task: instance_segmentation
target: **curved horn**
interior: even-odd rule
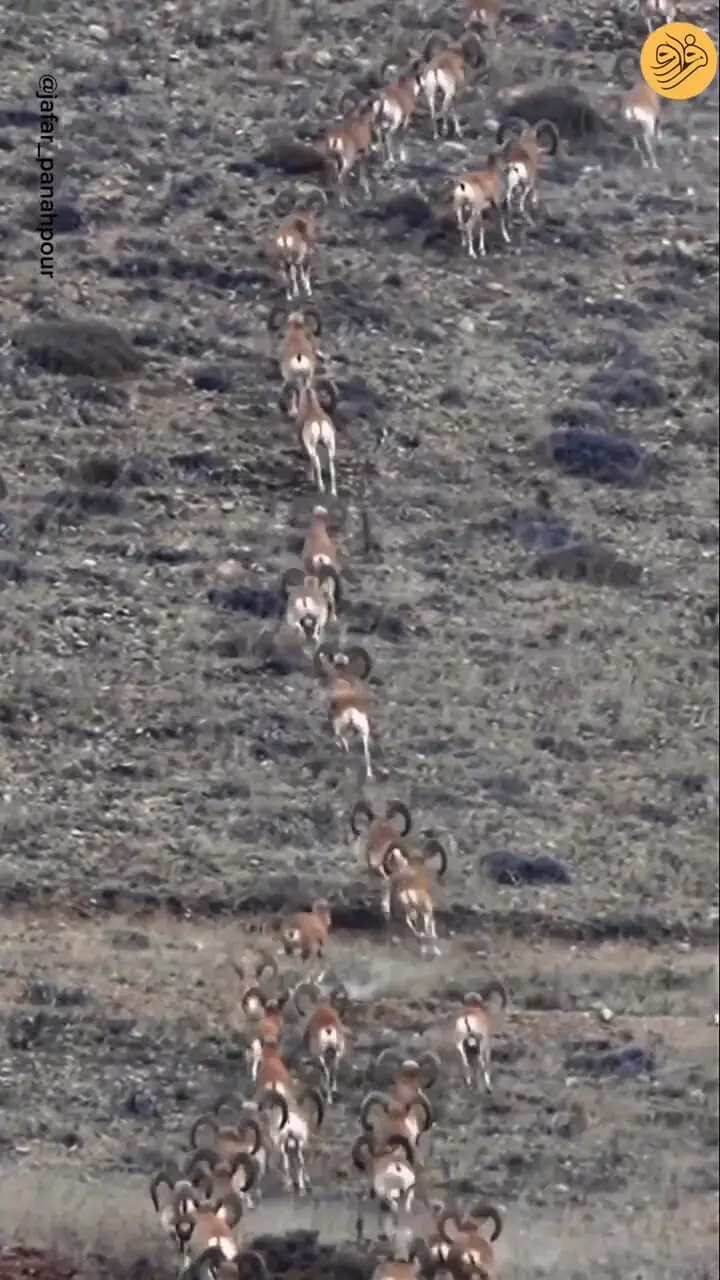
[[[363,680],[367,679],[372,670],[372,661],[366,650],[360,646],[353,646],[346,651],[347,665],[353,669],[353,673],[358,679]]]
[[[366,1133],[357,1138],[352,1148],[351,1155],[352,1161],[356,1168],[363,1172],[367,1170],[369,1161],[372,1157],[373,1151],[373,1145],[370,1136]],[[365,1158],[361,1157],[361,1152],[367,1152]]]
[[[450,43],[448,37],[444,32],[438,31],[433,31],[427,38],[423,47],[422,53],[422,57],[425,62],[431,61],[435,55],[440,49],[445,47]]]
[[[404,837],[408,835],[411,829],[412,821],[411,814],[407,806],[403,803],[399,801],[391,801],[386,808],[386,817],[388,821],[393,821],[397,816],[403,819],[403,828],[400,832],[400,836]]]
[[[249,1192],[258,1180],[258,1161],[254,1160],[246,1151],[238,1151],[237,1156],[234,1156],[229,1164],[229,1174],[233,1180],[241,1169],[245,1170],[245,1180],[242,1185],[243,1192]]]
[[[639,53],[637,49],[626,48],[618,54],[613,67],[613,77],[618,80],[624,89],[630,89],[638,82],[641,73]]]
[[[410,1257],[420,1264],[421,1274],[427,1273],[432,1274],[433,1268],[436,1263],[436,1259],[432,1249],[424,1238],[420,1236],[415,1236],[410,1245]]]
[[[308,326],[308,321],[311,321],[310,328],[315,337],[320,337],[322,332],[322,319],[319,312],[315,307],[309,306],[304,308],[302,313],[306,327]]]
[[[346,987],[343,983],[338,983],[333,988],[330,993],[328,998],[329,1002],[341,1018],[344,1018],[350,1005],[350,998],[349,993]]]
[[[560,138],[558,129],[553,122],[547,119],[544,119],[535,125],[535,133],[538,143],[542,144],[542,134],[549,140],[544,145],[544,149],[550,157],[554,157],[558,152]]]
[[[183,1168],[183,1177],[188,1180],[194,1183],[193,1174],[201,1163],[205,1167],[204,1172],[205,1173],[214,1171],[220,1159],[218,1152],[212,1148],[208,1147],[196,1147],[189,1155]]]
[[[403,867],[407,864],[407,860],[402,850],[396,845],[391,845],[385,851],[382,860],[382,869],[386,877],[391,877],[399,867]]]
[[[173,1193],[173,1207],[178,1225],[181,1218],[193,1222],[195,1221],[188,1214],[187,1210],[184,1206],[190,1201],[197,1206],[198,1198],[198,1189],[193,1184],[186,1180],[182,1180],[176,1184]]]
[[[503,1225],[502,1217],[499,1211],[495,1206],[485,1202],[480,1201],[471,1209],[468,1215],[470,1218],[479,1223],[487,1221],[491,1221],[493,1225],[493,1231],[490,1237],[490,1242],[494,1243],[502,1233]]]
[[[325,1114],[325,1099],[318,1089],[311,1087],[305,1090],[302,1101],[311,1100],[313,1104],[315,1112],[315,1122],[314,1127],[316,1130],[320,1128],[323,1122]]]
[[[422,1111],[424,1119],[421,1123],[421,1132],[425,1133],[431,1128],[434,1122],[434,1118],[431,1106],[429,1101],[423,1093],[419,1093],[417,1097],[408,1109],[408,1114],[413,1113],[414,1115],[418,1111]]]
[[[238,1130],[241,1135],[251,1130],[254,1136],[254,1145],[250,1146],[249,1154],[253,1157],[257,1154],[263,1142],[263,1134],[261,1126],[256,1116],[251,1113],[241,1114],[238,1120]]]
[[[232,1113],[232,1119],[229,1124],[235,1124],[239,1113],[243,1105],[230,1094],[224,1094],[219,1097],[212,1108],[213,1115],[219,1117],[221,1111],[224,1109]]]
[[[371,1118],[371,1114],[374,1109],[379,1106],[386,1115],[389,1107],[389,1099],[383,1094],[377,1091],[371,1091],[362,1102],[360,1114],[360,1123],[362,1128],[368,1132],[372,1131],[375,1127]]]
[[[217,1207],[218,1216],[222,1215],[223,1218],[232,1231],[238,1225],[243,1213],[243,1203],[239,1195],[233,1191],[229,1191],[222,1199]]]
[[[525,133],[529,132],[530,128],[528,124],[523,118],[516,116],[509,116],[499,124],[496,136],[496,142],[498,146],[503,147],[511,141]]]
[[[425,842],[423,852],[425,862],[435,857],[439,858],[439,866],[436,872],[438,879],[442,879],[447,871],[448,861],[447,853],[441,842],[436,837],[432,837]]]
[[[297,203],[297,193],[294,189],[286,188],[278,193],[275,198],[272,206],[274,214],[281,218],[288,216],[295,207]]]
[[[388,1138],[386,1144],[386,1148],[390,1153],[398,1148],[402,1149],[408,1164],[414,1165],[415,1159],[415,1151],[412,1143],[406,1134],[398,1133],[393,1133]]]
[[[325,645],[317,647],[313,656],[313,666],[315,674],[325,679],[334,671],[334,656]]]
[[[282,1118],[278,1126],[279,1130],[283,1130],[287,1125],[289,1117],[289,1109],[288,1102],[284,1094],[275,1089],[268,1089],[263,1092],[258,1100],[258,1106],[263,1109],[266,1107],[279,1108]]]
[[[438,1055],[431,1051],[425,1051],[421,1056],[418,1063],[420,1070],[423,1075],[426,1088],[431,1088],[436,1084],[441,1072],[441,1064]]]
[[[320,993],[316,984],[310,981],[303,982],[295,989],[292,999],[295,1008],[300,1016],[304,1017],[308,1016],[312,1008],[318,1001]],[[312,1000],[312,1004],[309,1008],[305,1003],[304,996],[310,996]]]
[[[342,585],[340,575],[334,565],[324,564],[319,567],[315,576],[322,589],[325,583],[332,583],[331,593],[333,605],[337,611],[342,602]]]
[[[314,384],[314,389],[322,408],[327,415],[332,415],[336,408],[338,401],[338,392],[336,384],[330,378],[323,378],[318,380]]]
[[[302,569],[293,566],[287,569],[284,573],[281,579],[281,590],[285,596],[289,595],[291,590],[302,585],[305,579]]]
[[[268,329],[272,332],[276,332],[285,326],[287,322],[287,311],[285,307],[278,305],[272,308],[269,313],[266,321]]]
[[[362,828],[358,826],[358,820],[361,816],[366,818],[368,827],[375,819],[375,815],[370,805],[365,800],[360,800],[355,804],[349,818],[349,822],[352,833],[356,836],[360,836],[366,827]]]
[[[194,1121],[190,1131],[190,1143],[193,1148],[211,1146],[217,1137],[219,1127],[216,1117],[210,1114],[203,1114]],[[208,1126],[212,1135],[210,1142],[203,1142],[198,1136],[203,1126]]]
[[[239,1271],[239,1280],[270,1280],[270,1274],[265,1259],[256,1249],[243,1250],[237,1260]],[[252,1273],[247,1272],[247,1264],[252,1263]]]
[[[286,380],[282,385],[278,397],[278,406],[283,414],[291,417],[298,407],[296,403],[297,390],[292,381]]]
[[[328,200],[327,193],[320,187],[315,184],[300,193],[299,202],[303,210],[310,212],[318,212],[326,206]]]
[[[463,1218],[460,1212],[457,1208],[447,1208],[437,1217],[437,1230],[439,1235],[451,1245],[462,1230],[463,1222]],[[451,1229],[451,1224],[454,1229]]]
[[[481,994],[483,1003],[486,1004],[491,1000],[493,996],[498,996],[500,1010],[506,1009],[508,1002],[508,997],[507,990],[503,983],[497,980],[493,980],[486,985],[482,990]]]
[[[359,107],[359,95],[358,91],[354,86],[348,87],[346,86],[342,91],[338,99],[336,109],[338,114],[344,117],[353,113]]]
[[[195,1259],[187,1264],[182,1271],[183,1280],[200,1280],[209,1274],[208,1268],[215,1270],[222,1266],[224,1255],[219,1245],[212,1245],[207,1248]]]
[[[269,970],[269,975],[271,979],[277,977],[279,970],[277,959],[269,952],[263,952],[258,960],[255,971],[255,979],[260,982],[266,970]]]
[[[395,1079],[401,1068],[401,1059],[394,1047],[388,1046],[370,1064],[368,1074],[369,1078],[376,1084],[381,1084],[385,1078],[388,1083]]]
[[[166,1186],[171,1193],[173,1192],[176,1184],[180,1179],[180,1172],[177,1166],[173,1163],[164,1167],[164,1168],[154,1175],[149,1185],[149,1192],[155,1211],[160,1212],[158,1191],[161,1186]]]
[[[483,44],[476,32],[472,31],[467,31],[460,42],[460,46],[466,59],[475,70],[488,65],[488,57]]]
[[[265,1011],[265,995],[258,985],[253,985],[244,992],[240,1002],[241,1009],[248,1018],[256,1018],[262,1015]]]

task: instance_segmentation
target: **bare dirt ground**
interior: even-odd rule
[[[282,293],[262,250],[272,196],[288,184],[267,143],[325,125],[344,85],[377,67],[398,32],[461,31],[458,17],[351,2],[280,12],[213,3],[131,7],[9,0],[1,43],[5,102],[0,104],[3,448],[0,464],[0,892],[5,907],[0,952],[0,1280],[50,1277],[37,1250],[59,1255],[55,1275],[161,1277],[169,1265],[146,1201],[146,1176],[184,1140],[191,1118],[242,1075],[227,961],[275,911],[328,895],[340,929],[332,964],[352,988],[357,1073],[381,1042],[437,1043],[439,1020],[469,981],[501,976],[513,1002],[498,1039],[497,1095],[469,1107],[454,1066],[428,1163],[438,1190],[485,1191],[505,1208],[504,1276],[702,1278],[717,1276],[718,1076],[713,970],[718,924],[717,399],[717,85],[696,102],[668,106],[659,173],[645,172],[618,137],[565,136],[559,158],[545,168],[540,223],[470,268],[432,204],[442,181],[490,148],[500,87],[534,82],[542,55],[558,55],[604,119],[613,120],[611,65],[626,36],[605,6],[550,5],[548,21],[517,7],[502,28],[492,77],[480,75],[460,100],[467,149],[432,144],[422,118],[395,175],[375,175],[373,197],[323,215],[316,287],[327,370],[340,387],[339,517],[349,569],[344,634],[371,651],[379,781],[366,792],[375,805],[395,795],[454,849],[439,911],[444,956],[420,964],[410,945],[388,943],[346,820],[362,786],[358,763],[335,750],[315,676],[287,645],[253,675],[247,670],[268,601],[303,532],[312,500],[291,429],[275,407],[279,375],[264,319]],[[271,1202],[252,1229],[311,1229],[342,1251],[350,1228],[348,1157],[362,1081],[349,1073],[313,1159],[314,1205]],[[133,340],[125,379],[106,378],[93,350],[69,377],[43,370],[22,327],[55,317],[110,320]],[[56,280],[39,277],[36,81],[49,70],[58,78]],[[630,478],[569,474],[539,447],[552,430],[581,425],[630,440],[645,459]],[[566,576],[542,559],[568,526],[636,568],[624,585]],[[497,851],[553,855],[567,872],[563,885],[497,884],[485,859]],[[302,1241],[291,1273],[363,1279],[370,1264],[338,1252],[321,1264]],[[127,464],[122,483],[94,485],[86,461],[98,453]],[[298,56],[285,71],[271,64],[280,30]],[[366,553],[359,512],[366,506],[382,551]],[[537,482],[551,489],[554,522],[534,509]],[[584,1133],[564,1128],[575,1100],[588,1116]],[[391,204],[407,189],[432,196],[430,206]],[[685,16],[718,31],[708,6]]]

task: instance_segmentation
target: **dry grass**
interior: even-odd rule
[[[0,350],[4,440],[0,494],[0,734],[5,762],[0,824],[0,897],[7,911],[0,949],[0,1152],[4,1182],[0,1240],[28,1228],[28,1178],[43,1174],[46,1241],[59,1218],[72,1220],[73,1248],[92,1280],[123,1238],[162,1275],[140,1179],[184,1139],[191,1117],[220,1091],[243,1083],[226,960],[275,909],[327,893],[343,925],[332,961],[353,986],[358,1073],[390,1033],[410,1044],[432,1041],[466,977],[502,976],[512,993],[512,1014],[497,1033],[497,1096],[469,1113],[463,1094],[450,1090],[431,1149],[437,1181],[494,1195],[507,1209],[507,1275],[702,1280],[714,1275],[718,1147],[717,986],[718,661],[717,656],[717,93],[667,112],[660,174],[641,173],[621,146],[577,137],[543,176],[540,224],[470,271],[431,208],[439,186],[492,143],[496,83],[532,83],[549,30],[534,19],[504,32],[491,91],[477,83],[462,99],[468,152],[432,148],[422,126],[409,140],[407,171],[382,178],[369,204],[324,216],[316,285],[328,370],[340,387],[342,538],[352,570],[344,637],[371,650],[379,779],[369,797],[407,799],[418,827],[445,833],[453,848],[440,916],[445,955],[429,966],[368,930],[379,913],[346,821],[360,788],[359,769],[334,749],[316,681],[296,660],[250,678],[244,664],[264,620],[218,593],[229,561],[235,582],[272,592],[306,523],[310,501],[291,433],[276,411],[277,367],[264,322],[279,286],[256,247],[268,231],[268,203],[287,177],[268,165],[267,143],[296,124],[305,138],[326,122],[341,87],[374,71],[381,51],[418,22],[415,12],[346,0],[324,35],[320,0],[311,13],[264,6],[124,10],[99,0],[90,33],[56,5],[14,5],[5,86],[23,104],[44,57],[59,78],[57,179],[87,230],[57,237],[58,281],[42,291],[27,207],[37,199],[33,122],[10,106],[5,128],[3,336],[40,322],[109,320],[135,343],[74,345],[66,376]],[[555,520],[644,570],[639,583],[621,587],[537,576],[537,546],[516,511],[533,510],[538,481],[550,488]],[[580,424],[630,440],[652,460],[636,484],[602,483],[561,470],[541,447],[552,430]],[[576,32],[575,76],[600,114],[610,115],[613,47],[597,48],[604,8],[553,12]],[[569,886],[498,888],[482,868],[496,849],[556,855],[571,872]],[[321,1204],[342,1173],[363,1082],[349,1072],[314,1170]],[[652,1056],[652,1068],[629,1077],[600,1071],[601,1055],[629,1047]],[[589,1118],[583,1134],[563,1139],[561,1122],[578,1100]],[[99,1240],[95,1204],[110,1188],[117,1214]],[[383,553],[365,555],[361,510],[368,507]],[[430,204],[393,202],[418,186]],[[715,13],[694,15],[717,34]]]

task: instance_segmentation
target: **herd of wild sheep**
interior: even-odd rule
[[[245,1218],[274,1175],[296,1196],[312,1195],[306,1156],[332,1118],[338,1095],[338,1074],[349,1049],[346,988],[324,981],[331,922],[329,903],[319,900],[281,923],[277,952],[266,950],[237,968],[237,1001],[246,1029],[246,1088],[244,1096],[222,1096],[189,1129],[188,1150],[157,1173],[149,1189],[161,1228],[177,1252],[183,1280],[220,1280],[225,1276],[270,1280],[269,1264],[252,1244]],[[311,484],[319,495],[298,564],[289,567],[283,578],[284,626],[298,638],[325,687],[335,740],[349,753],[353,733],[360,743],[366,780],[373,779],[371,703],[367,683],[372,661],[364,648],[330,649],[327,634],[337,627],[343,601],[342,560],[331,531],[330,507],[322,504],[337,495],[334,383],[318,375],[321,314],[305,300],[313,296],[311,270],[316,241],[316,213],[329,202],[325,189],[306,190],[298,206],[294,192],[281,192],[274,207],[282,222],[272,237],[271,251],[281,270],[289,306],[272,309],[267,326],[280,334],[281,406],[295,421]],[[359,1113],[357,1137],[347,1155],[357,1181],[357,1247],[365,1240],[370,1200],[377,1211],[376,1229],[388,1255],[376,1268],[373,1280],[495,1280],[499,1273],[495,1245],[504,1224],[494,1204],[449,1205],[430,1196],[422,1139],[435,1123],[434,1085],[452,1083],[454,1070],[429,1050],[412,1060],[388,1049],[374,1061]],[[335,177],[338,200],[345,204],[351,179],[367,190],[367,164],[373,153],[389,166],[422,98],[429,110],[433,136],[462,133],[457,111],[459,94],[471,71],[486,59],[477,24],[493,39],[499,17],[498,0],[468,0],[467,30],[459,44],[440,48],[433,34],[420,57],[370,101],[355,106],[325,136],[320,148]],[[449,858],[440,840],[414,840],[410,810],[397,800],[379,815],[361,798],[350,815],[351,832],[362,842],[367,869],[380,885],[385,920],[398,922],[417,942],[419,951],[438,954],[434,901]],[[512,218],[535,208],[542,153],[554,154],[560,142],[556,126],[549,119],[534,125],[510,119],[484,167],[455,176],[452,199],[461,245],[470,257],[486,254],[485,222],[496,217],[503,240],[509,243]],[[491,1090],[492,1023],[508,1004],[503,984],[494,982],[468,995],[438,1030],[464,1088]],[[644,162],[656,167],[655,143],[660,101],[642,80],[624,96],[622,111]],[[644,0],[648,22],[674,18],[671,0]],[[288,1043],[300,1022],[303,1051],[292,1060]]]

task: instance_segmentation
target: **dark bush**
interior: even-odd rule
[[[327,172],[327,163],[320,151],[311,145],[292,139],[271,140],[257,158],[258,162],[267,168],[275,169],[292,176],[299,176],[311,174],[322,174]]]
[[[595,109],[579,88],[570,85],[564,86],[558,84],[546,86],[514,98],[504,111],[500,124],[513,117],[520,117],[533,125],[545,119],[554,123],[563,138],[572,141],[581,141],[611,135],[611,126]]]
[[[558,577],[569,581],[584,582],[594,586],[628,587],[639,585],[643,572],[642,566],[622,559],[609,547],[599,542],[589,541],[578,541],[568,545],[552,547],[536,557],[532,565],[532,571],[540,577]]]
[[[576,428],[555,430],[540,444],[540,452],[561,469],[572,475],[585,477],[601,483],[624,485],[636,485],[646,479],[648,470],[647,460],[641,448],[628,439],[614,436],[600,432],[586,431]]]
[[[50,373],[99,379],[116,379],[139,373],[143,366],[143,358],[124,333],[105,321],[78,321],[53,320],[32,322],[13,335],[13,342],[29,362],[38,366]]]
[[[571,873],[564,863],[549,855],[527,855],[508,850],[498,850],[492,852],[482,860],[482,867],[486,874],[497,883],[504,886],[566,884],[572,883]]]
[[[629,370],[621,365],[611,365],[610,367],[597,371],[588,382],[587,389],[592,398],[605,401],[616,408],[628,408],[638,410],[643,410],[663,407],[668,402],[668,394],[666,389],[658,379],[642,371]]]

